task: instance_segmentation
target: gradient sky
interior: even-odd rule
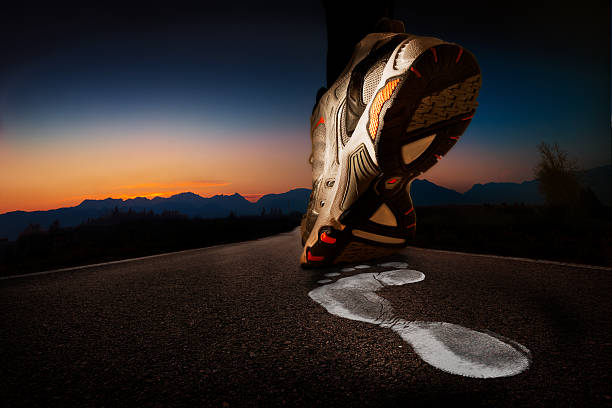
[[[295,187],[310,187],[309,117],[317,90],[325,81],[326,38],[323,7],[317,2],[291,3],[234,3],[192,6],[100,6],[85,8],[46,6],[14,9],[0,16],[0,187],[0,211],[48,209],[76,205],[86,198],[151,196],[190,191],[206,196],[238,192],[252,199],[262,194],[283,192]],[[438,36],[461,44],[475,53],[484,75],[477,114],[460,142],[441,162],[422,177],[462,192],[476,183],[530,180],[538,157],[536,146],[542,141],[557,142],[586,169],[611,163],[610,107],[610,4],[606,1],[575,9],[565,6],[529,6],[527,2],[512,3],[511,7],[483,3],[480,7],[396,4],[396,17],[404,21],[410,33]]]

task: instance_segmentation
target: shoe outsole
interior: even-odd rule
[[[343,212],[339,220],[344,227],[340,229],[329,226],[319,227],[317,240],[314,245],[304,248],[301,261],[304,267],[318,267],[333,264],[364,261],[389,255],[406,246],[413,237],[416,229],[416,218],[410,195],[410,184],[412,180],[433,166],[454,146],[469,124],[477,106],[476,100],[481,83],[480,70],[474,56],[468,51],[454,44],[440,44],[429,49],[418,56],[406,73],[398,77],[389,78],[386,82],[396,81],[397,85],[383,105],[378,118],[377,130],[373,137],[378,167],[378,173],[364,193]],[[396,225],[390,226],[373,222],[369,219],[384,204],[394,216]],[[423,149],[417,156],[408,160],[402,153],[402,147],[425,141]],[[363,168],[371,172],[371,167],[364,158],[359,157],[355,162],[359,172]]]

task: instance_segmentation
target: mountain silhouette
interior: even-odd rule
[[[274,210],[279,210],[286,214],[293,212],[305,212],[311,189],[297,188],[281,194],[268,194],[263,196],[255,203],[250,202],[238,193],[231,195],[217,195],[206,198],[191,192],[179,193],[168,198],[158,197],[151,199],[140,197],[125,200],[109,198],[101,200],[87,199],[77,206],[44,211],[14,211],[0,215],[0,238],[4,237],[13,240],[30,224],[38,224],[45,230],[56,220],[64,227],[75,226],[91,218],[97,218],[117,209],[124,211],[132,210],[137,212],[148,211],[159,213],[166,211],[175,211],[191,217],[211,218],[226,217],[231,213],[242,216],[261,214],[264,210],[269,213]],[[411,194],[415,206],[430,206],[464,204],[484,204],[519,203],[539,205],[544,203],[544,198],[538,189],[538,182],[534,180],[521,183],[496,183],[476,184],[464,194],[439,186],[427,180],[413,180]],[[612,206],[612,164],[577,173],[577,177],[583,186],[590,187],[604,204]]]
[[[411,197],[415,206],[445,205],[452,204],[460,204],[464,203],[464,198],[462,194],[454,190],[439,186],[427,180],[421,180],[417,179],[412,182],[411,191]]]
[[[76,226],[90,219],[96,218],[112,212],[116,208],[122,211],[132,210],[137,212],[148,211],[159,213],[166,211],[175,211],[191,217],[211,218],[226,217],[231,213],[238,215],[260,215],[264,208],[268,211],[279,210],[285,213],[305,211],[310,191],[309,189],[299,188],[280,194],[271,194],[263,196],[255,203],[251,203],[238,193],[231,195],[217,195],[206,198],[191,192],[179,193],[168,198],[158,197],[151,199],[143,197],[123,200],[110,198],[99,200],[86,199],[77,206],[44,211],[14,211],[0,215],[0,238],[16,239],[23,230],[30,224],[39,224],[42,229],[46,229],[56,220],[64,227]]]
[[[477,204],[486,203],[490,204],[513,203],[521,202],[527,204],[544,204],[544,196],[540,193],[537,180],[533,180],[520,183],[497,183],[495,182],[483,184],[476,184],[469,190],[463,194],[463,202],[466,204]]]
[[[304,213],[305,211],[311,190],[309,189],[299,188],[301,189],[296,189],[280,194],[268,194],[261,197],[256,204],[261,208],[265,208],[266,210],[279,209],[285,213],[289,213],[295,211]]]
[[[601,202],[607,205],[612,205],[612,165],[608,165],[587,170],[577,173],[578,179],[581,185],[586,186],[592,189]]]
[[[483,184],[476,184],[469,190],[463,194],[463,204],[499,204],[504,203],[543,204],[545,200],[543,195],[540,193],[537,179],[520,183],[501,183],[495,182]],[[612,205],[612,165],[607,165],[575,173],[580,184],[593,190],[599,200],[606,205]]]

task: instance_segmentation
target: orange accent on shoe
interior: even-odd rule
[[[416,223],[414,223],[410,225],[405,228],[408,229],[412,228],[416,226]]]
[[[410,67],[410,70],[415,73],[418,78],[421,78],[422,76],[414,67]]]
[[[460,48],[458,55],[455,62],[458,63],[461,57],[463,52],[463,48]]]
[[[435,154],[433,155],[435,156],[437,160],[441,160],[442,156]]]
[[[312,255],[312,254],[309,250],[307,253],[307,259],[310,261],[322,261],[324,260],[324,256],[318,256]]]
[[[457,140],[459,139],[459,136],[450,136],[450,139]]]
[[[471,114],[473,115],[460,119],[463,121],[468,120],[472,118],[473,118],[474,114]]]
[[[368,128],[372,141],[376,138],[377,133],[379,124],[379,117],[383,104],[388,100],[389,100],[400,80],[399,78],[393,80],[388,82],[376,95],[372,102],[370,109],[369,116],[370,118]]]
[[[434,62],[436,63],[438,62],[437,53],[435,49],[436,48],[432,48],[429,50],[431,50],[434,56]]]
[[[325,123],[323,116],[321,116],[319,120],[314,127],[313,130],[317,128],[320,124]]]
[[[404,215],[407,215],[411,213],[412,211],[413,213],[414,208],[410,208],[409,210],[404,213]]]
[[[395,178],[393,179],[391,179],[386,182],[389,184],[393,184],[397,182],[399,180]]]
[[[326,234],[326,232],[322,232],[320,236],[320,239],[324,242],[329,244],[333,244],[336,242],[336,238],[331,237]]]

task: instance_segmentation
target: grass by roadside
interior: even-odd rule
[[[118,212],[71,228],[54,227],[47,231],[31,229],[14,242],[0,242],[0,276],[19,274],[97,263],[254,239],[289,231],[299,225],[301,217],[299,213],[284,215],[277,212],[266,216],[232,217],[217,219],[193,219],[174,213],[157,214],[149,213]],[[410,245],[427,248],[539,259],[604,266],[612,266],[612,207],[601,207],[594,211],[572,211],[541,206],[509,205],[477,205],[473,206],[441,206],[416,208],[417,226],[416,238]]]
[[[553,209],[542,206],[508,205],[476,205],[467,206],[422,207],[415,210],[417,215],[417,228],[415,241],[411,245],[428,248],[539,259],[604,266],[612,266],[612,207],[602,207],[594,211],[571,211],[567,209]]]
[[[231,217],[216,219],[189,218],[176,213],[166,213],[162,215],[150,213],[119,212],[70,228],[54,228],[49,231],[32,231],[22,234],[18,240],[10,242],[0,242],[0,276],[29,273],[41,271],[110,261],[235,242],[251,240],[289,231],[298,226],[302,215],[298,213],[286,215],[277,213],[266,216]]]

